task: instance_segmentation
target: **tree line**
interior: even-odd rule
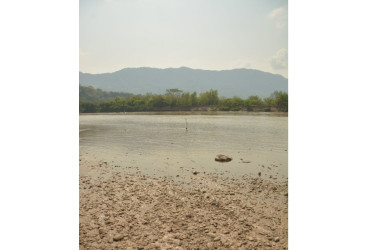
[[[116,98],[117,97],[121,97],[125,98],[129,97],[134,96],[134,94],[122,92],[111,92],[103,91],[100,89],[95,89],[94,87],[90,86],[86,87],[86,86],[79,85],[79,97],[80,101],[91,102],[99,102],[110,101]]]
[[[177,89],[167,89],[165,94],[156,94],[134,95],[126,93],[122,93],[128,96],[117,96],[109,100],[91,99],[84,98],[86,97],[80,93],[79,113],[85,113],[108,112],[132,112],[137,111],[180,110],[193,110],[194,108],[207,107],[211,110],[224,111],[270,111],[274,110],[284,112],[288,112],[288,94],[284,92],[278,91],[273,92],[269,97],[261,99],[259,96],[250,96],[246,99],[235,97],[229,98],[219,97],[217,90],[210,90],[199,94],[187,92]],[[84,87],[80,86],[80,91],[84,88],[90,88],[91,93],[95,89],[91,87]],[[97,90],[101,93],[105,92],[101,90]]]

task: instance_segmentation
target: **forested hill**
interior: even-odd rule
[[[147,93],[160,94],[164,93],[166,89],[171,89],[176,88],[188,92],[195,92],[200,93],[213,89],[218,90],[221,96],[230,97],[235,96],[245,98],[249,96],[256,95],[262,98],[266,97],[275,91],[279,91],[288,92],[288,79],[282,76],[251,69],[239,69],[215,71],[211,70],[202,70],[183,67],[179,68],[158,69],[156,68],[125,68],[119,71],[111,73],[97,74],[80,73],[80,84],[84,86],[92,86],[107,91],[117,91],[138,94],[145,94]]]
[[[107,92],[103,91],[100,89],[96,89],[91,86],[87,87],[79,85],[79,100],[81,101],[102,102],[106,101],[110,101],[116,98],[117,97],[121,97],[125,98],[133,96],[134,95],[130,93],[118,92]]]

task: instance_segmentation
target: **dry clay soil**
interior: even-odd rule
[[[87,166],[95,175],[80,175],[79,183],[80,195],[79,222],[79,249],[288,249],[288,186],[287,181],[264,179],[258,176],[243,176],[239,178],[233,178],[223,177],[216,174],[194,173],[185,176],[169,177],[155,177],[147,176],[141,173],[122,170],[118,171],[116,167],[104,162],[95,165]]]

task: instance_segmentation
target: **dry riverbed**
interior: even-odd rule
[[[118,171],[118,167],[102,162],[96,165],[86,166],[93,174],[80,174],[80,180],[79,243],[81,249],[288,249],[288,188],[287,181],[264,179],[258,176],[243,176],[239,178],[228,178],[217,174],[199,173],[190,171],[188,175],[168,177],[153,177],[144,175],[140,172],[122,170]]]

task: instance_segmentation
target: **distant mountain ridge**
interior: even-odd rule
[[[141,94],[151,93],[156,94],[164,94],[166,89],[177,88],[184,91],[201,93],[212,89],[217,90],[220,96],[230,97],[237,96],[243,98],[253,95],[257,95],[262,98],[268,96],[275,91],[279,91],[288,92],[288,79],[282,76],[252,69],[243,69],[221,70],[220,71],[210,70],[193,69],[185,67],[177,68],[169,68],[163,69],[143,67],[141,68],[126,68],[112,73],[94,74],[79,72],[79,81],[82,86],[92,86],[107,91],[128,92],[126,93]]]

